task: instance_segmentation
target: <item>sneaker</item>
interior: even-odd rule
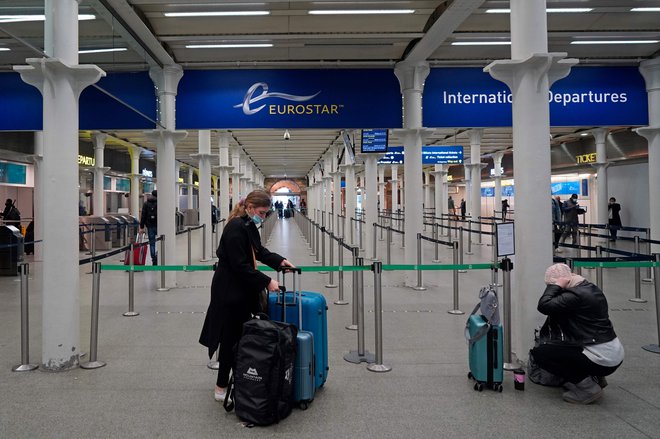
[[[592,377],[588,377],[583,380],[575,384],[575,388],[564,393],[562,396],[565,401],[576,404],[589,404],[601,398],[603,394],[603,390]]]
[[[593,378],[599,386],[603,389],[608,386],[608,382],[604,376],[594,376]]]
[[[214,393],[214,399],[219,402],[224,402],[224,401],[226,397],[226,391],[219,391],[215,390]]]

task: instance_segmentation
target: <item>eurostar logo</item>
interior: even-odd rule
[[[242,103],[233,106],[233,108],[242,108],[244,115],[252,115],[257,113],[267,106],[264,104],[254,109],[249,105],[269,98],[277,98],[295,102],[306,102],[319,95],[322,91],[319,91],[313,95],[303,96],[277,92],[269,92],[269,85],[264,82],[258,82],[251,86],[246,93]],[[262,92],[256,96],[255,95],[260,88]]]

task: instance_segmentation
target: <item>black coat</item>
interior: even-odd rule
[[[611,203],[613,204],[608,204],[608,210],[611,211],[612,218],[608,221],[609,224],[614,225],[621,226],[622,224],[620,213],[621,207],[619,203]]]
[[[246,215],[241,217],[232,219],[225,227],[216,253],[219,259],[213,278],[211,288],[211,298],[199,341],[203,345],[209,349],[209,358],[216,351],[222,337],[222,333],[230,325],[239,333],[243,323],[251,318],[258,310],[259,293],[268,286],[271,280],[269,276],[259,271],[254,268],[253,249],[255,259],[275,269],[279,268],[285,258],[276,253],[272,253],[261,245],[259,233],[254,223]]]

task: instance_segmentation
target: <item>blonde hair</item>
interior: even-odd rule
[[[259,207],[271,207],[271,198],[269,193],[264,190],[260,189],[251,192],[247,195],[245,199],[241,199],[233,208],[227,219],[227,223],[234,218],[242,216],[246,214],[246,209],[248,206]]]

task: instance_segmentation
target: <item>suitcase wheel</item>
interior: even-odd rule
[[[503,386],[499,383],[494,383],[492,387],[492,390],[496,391],[501,393],[503,389]]]
[[[308,406],[308,402],[306,401],[301,401],[299,404],[299,408],[304,411],[305,410],[307,410]]]
[[[475,383],[474,388],[475,391],[479,391],[479,392],[483,391],[484,386],[483,383]]]
[[[470,372],[469,371],[467,375],[468,379],[473,379],[474,377],[472,373]]]

